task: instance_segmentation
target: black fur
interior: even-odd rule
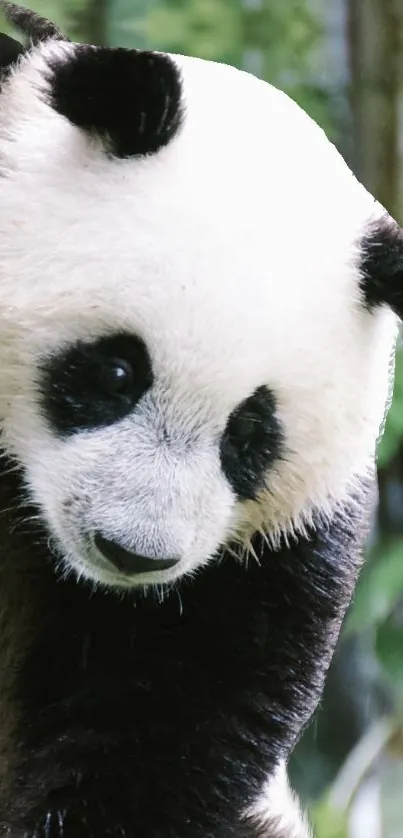
[[[361,243],[360,249],[361,255],[360,269],[361,273],[361,288],[367,307],[371,310],[380,305],[386,304],[392,308],[401,320],[403,316],[403,230],[394,220],[385,214],[385,218],[370,226]]]
[[[241,823],[240,812],[258,796],[267,773],[291,750],[317,703],[342,619],[355,582],[367,512],[356,503],[300,540],[273,553],[261,539],[255,542],[259,563],[250,557],[248,566],[237,562],[230,553],[198,573],[193,581],[183,581],[160,602],[152,593],[119,597],[92,591],[72,580],[57,580],[45,540],[34,548],[32,534],[16,529],[8,511],[16,495],[10,476],[2,478],[1,519],[1,595],[6,603],[18,596],[19,608],[11,611],[15,625],[8,636],[25,636],[25,651],[13,652],[10,665],[13,701],[20,709],[15,741],[19,743],[14,775],[0,806],[3,834],[10,838],[204,838],[251,838],[256,835],[252,822]],[[274,823],[265,830],[265,838],[281,838]],[[25,634],[20,625],[25,613]]]
[[[79,127],[102,138],[108,151],[119,158],[153,154],[168,144],[178,131],[182,120],[181,95],[181,83],[178,71],[170,58],[164,55],[120,48],[114,49],[79,45],[68,61],[50,61],[52,72],[50,101],[54,109]]]
[[[39,382],[42,410],[53,429],[63,435],[109,425],[127,415],[153,383],[153,376],[150,357],[144,343],[140,338],[127,334],[119,334],[101,338],[92,342],[80,342],[63,353],[42,361]]]
[[[270,468],[281,455],[283,444],[283,435],[280,423],[276,413],[276,403],[274,394],[267,387],[263,386],[234,410],[229,419],[221,441],[220,451],[222,468],[233,489],[240,499],[253,499],[264,486],[265,476]]]
[[[29,37],[30,41],[34,44],[50,39],[63,40],[67,40],[56,25],[47,19],[40,16],[31,10],[15,4],[0,0],[0,10],[6,19]]]
[[[0,33],[0,83],[7,75],[9,71],[19,58],[25,51],[24,47],[17,41],[6,34]]]

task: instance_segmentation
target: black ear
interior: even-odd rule
[[[179,129],[182,119],[181,92],[181,81],[178,69],[170,57],[164,54],[118,48],[116,49],[78,45],[67,60],[48,59],[50,70],[50,103],[54,109],[78,127],[98,137],[104,142],[106,151],[120,158],[153,154],[169,143]]]
[[[6,20],[27,36],[34,45],[48,39],[66,40],[64,36],[56,25],[47,19],[42,17],[31,10],[5,0],[0,0],[0,9]]]
[[[25,51],[23,45],[13,38],[0,32],[0,78],[18,59]]]
[[[384,217],[370,226],[361,243],[361,287],[367,307],[371,310],[386,303],[403,321],[403,230],[386,212]]]

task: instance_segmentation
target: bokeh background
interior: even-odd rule
[[[155,48],[227,62],[254,73],[288,92],[323,126],[361,180],[399,220],[403,222],[403,0],[32,0],[31,7],[58,22],[62,29],[74,40],[139,48]],[[320,838],[403,838],[403,352],[398,353],[394,399],[379,454],[379,505],[359,587],[345,625],[322,703],[314,720],[298,746],[291,765],[292,781],[309,807]]]

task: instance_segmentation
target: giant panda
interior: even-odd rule
[[[354,589],[375,497],[375,452],[388,404],[397,324],[403,313],[403,232],[357,180],[322,131],[295,103],[270,85],[231,67],[187,57],[70,43],[53,24],[24,9],[3,2],[4,13],[28,35],[28,46],[4,34],[0,42],[0,405],[2,468],[0,482],[0,835],[14,838],[306,838],[312,833],[287,785],[287,760],[317,705],[344,615]]]

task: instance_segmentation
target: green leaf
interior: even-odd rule
[[[395,615],[379,626],[377,631],[375,647],[377,656],[380,663],[395,694],[395,698],[398,702],[401,708],[403,705],[403,620],[399,623]]]
[[[338,811],[330,804],[326,796],[313,806],[310,813],[315,829],[315,834],[320,838],[348,838],[348,830],[347,817],[346,813]]]
[[[397,353],[396,360],[393,399],[386,421],[384,433],[378,449],[378,467],[384,469],[397,453],[403,436],[403,352],[400,348]]]
[[[403,592],[403,539],[399,539],[376,559],[364,569],[362,577],[357,587],[353,605],[348,617],[345,628],[346,633],[362,631],[378,625],[387,619],[395,607]],[[400,652],[403,660],[403,644]]]

